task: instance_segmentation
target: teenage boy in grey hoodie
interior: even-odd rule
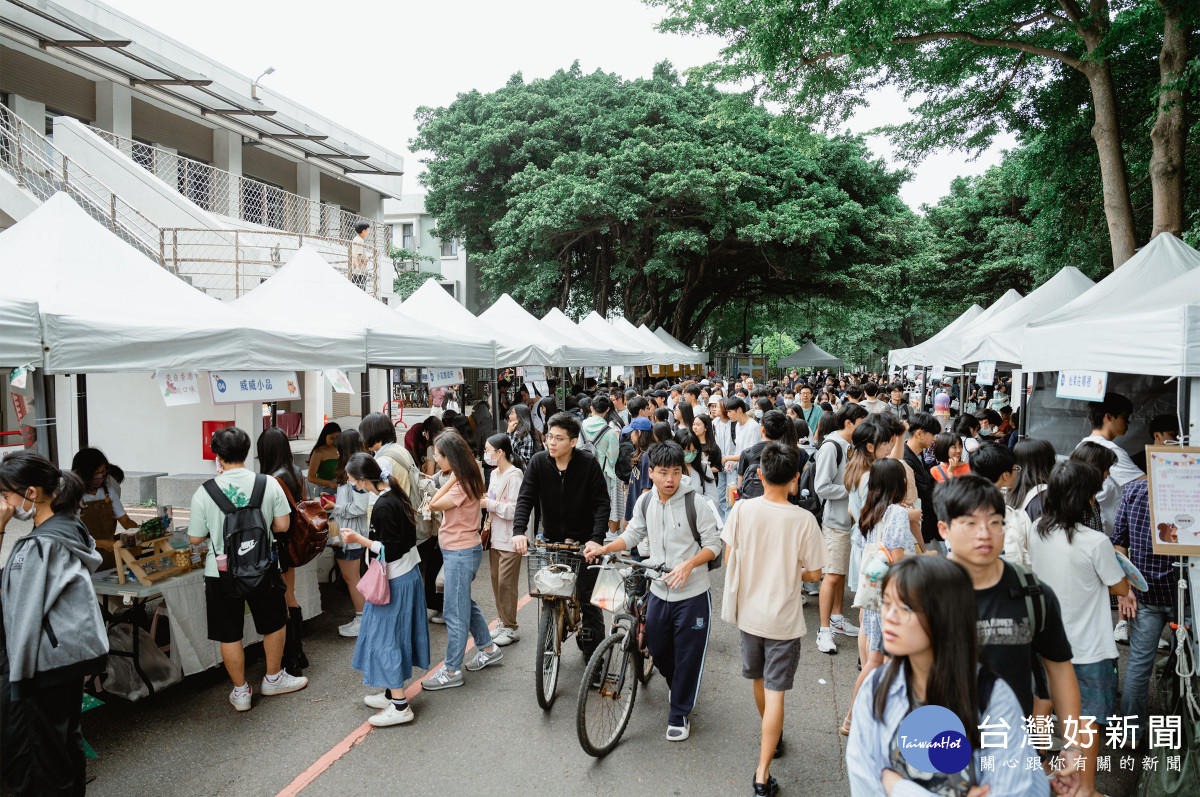
[[[626,530],[615,540],[603,546],[589,541],[583,553],[591,561],[603,554],[632,549],[648,537],[650,549],[648,562],[669,571],[663,580],[651,582],[646,625],[647,645],[656,665],[670,687],[670,711],[666,737],[670,741],[683,741],[691,734],[688,716],[696,704],[708,642],[711,605],[708,565],[723,550],[714,513],[706,501],[698,496],[690,479],[683,478],[684,452],[676,442],[669,441],[653,445],[648,452],[651,479],[656,489],[644,493],[636,503]],[[689,501],[693,502],[697,542],[686,506]]]

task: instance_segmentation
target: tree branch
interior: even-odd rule
[[[987,113],[993,110],[997,106],[1018,72],[1027,56],[1027,53],[1020,53],[1012,71],[1000,87],[993,100],[982,112]]]
[[[963,31],[941,31],[892,39],[888,44],[915,44],[943,40],[958,40],[970,42],[979,46],[1011,49],[1060,61],[1069,66],[1082,71],[1080,60],[1065,52],[1035,45],[1024,41],[989,38]],[[860,52],[861,47],[850,51],[838,52],[828,52],[800,58],[800,65],[806,67],[828,59],[840,57],[851,52]]]
[[[1064,10],[1071,21],[1077,23],[1082,20],[1085,15],[1081,7],[1073,0],[1059,0],[1059,4]]]

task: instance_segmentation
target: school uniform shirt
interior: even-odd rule
[[[1120,583],[1126,576],[1116,558],[1112,542],[1105,534],[1078,523],[1074,529],[1072,541],[1068,543],[1065,530],[1055,527],[1045,539],[1036,531],[1030,536],[1030,554],[1035,572],[1043,583],[1053,588],[1060,597],[1064,623],[1073,653],[1071,663],[1080,665],[1118,658],[1118,653],[1113,633],[1108,587]]]
[[[805,571],[819,570],[827,565],[828,553],[820,527],[811,513],[795,505],[774,503],[762,497],[737,501],[726,518],[720,539],[727,545],[724,603],[735,606],[736,624],[741,631],[771,640],[795,640],[806,634],[801,595],[802,576]]]
[[[1065,629],[1062,611],[1055,589],[1043,582],[1045,602],[1045,619],[1040,634],[1031,623],[1024,596],[1020,592],[1020,580],[1014,568],[1005,562],[1003,573],[996,585],[975,591],[978,614],[977,624],[980,659],[1003,679],[1016,694],[1025,715],[1031,714],[1033,709],[1033,669],[1036,656],[1055,662],[1072,661],[1072,647]],[[1035,619],[1038,602],[1035,597]]]

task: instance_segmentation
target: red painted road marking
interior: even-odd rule
[[[294,797],[314,781],[368,734],[376,728],[368,722],[364,722],[309,767],[278,793],[277,797]],[[405,690],[405,697],[411,700],[421,691],[421,677]],[[518,602],[518,612],[532,599],[527,593]],[[425,675],[434,672],[444,664],[444,660],[431,668]],[[466,651],[469,652],[474,646],[474,642],[469,637]],[[496,623],[489,625],[489,630],[494,630]]]

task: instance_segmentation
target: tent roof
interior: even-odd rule
[[[1042,318],[1056,309],[1062,307],[1095,286],[1094,282],[1075,267],[1068,266],[1016,303],[986,320],[977,320],[965,328],[961,337],[963,363],[970,363],[988,360],[1020,366],[1022,338],[1026,325]]]
[[[705,352],[700,352],[685,344],[673,336],[660,325],[660,326],[652,332],[659,339],[672,348],[677,349],[694,359],[688,361],[689,364],[694,363],[703,363],[707,361],[709,355]]]
[[[514,341],[507,335],[478,318],[451,297],[447,291],[434,280],[428,280],[397,307],[401,311],[435,329],[449,328],[494,341],[496,357],[493,367],[502,368],[513,366],[551,364],[553,353],[546,353],[539,348]],[[458,363],[446,363],[453,366]]]
[[[814,341],[809,341],[797,351],[780,360],[778,366],[788,368],[795,366],[810,366],[839,367],[843,366],[843,360],[826,352],[816,345]]]
[[[286,326],[264,323],[194,288],[154,263],[92,218],[66,194],[58,193],[0,236],[0,278],[10,294],[38,301],[42,321],[47,373],[86,373],[148,371],[171,368],[289,370],[363,367],[362,337],[306,335],[299,322]]]
[[[542,318],[542,323],[551,328],[566,348],[574,350],[594,349],[603,352],[603,358],[595,361],[601,365],[616,366],[637,358],[639,350],[627,350],[618,345],[615,340],[601,340],[593,342],[592,336],[568,318],[559,308],[554,307]]]
[[[979,304],[974,304],[957,318],[927,340],[915,346],[891,351],[888,358],[890,364],[895,366],[924,365],[928,364],[924,358],[928,346],[943,340],[952,335],[983,313],[983,309]]]
[[[1133,265],[1140,271],[1162,272],[1181,269],[1182,273],[1145,291],[1132,300],[1118,301],[1127,291],[1109,289],[1090,313],[1060,319],[1057,315],[1025,328],[1022,351],[1022,365],[1029,371],[1076,369],[1168,376],[1200,377],[1200,270],[1200,253],[1170,234],[1160,234],[1137,254],[1080,299],[1084,299]],[[1117,287],[1135,291],[1141,285],[1157,284],[1134,275],[1124,278]],[[1148,250],[1160,253],[1166,262],[1155,265],[1144,259],[1134,263]]]
[[[593,310],[579,322],[580,330],[598,340],[630,353],[620,365],[650,365],[660,361],[658,357],[647,351],[639,336],[631,335],[611,324]],[[636,332],[636,328],[624,323]]]
[[[0,365],[6,368],[30,364],[40,365],[42,360],[41,330],[38,305],[34,301],[9,297],[0,297]]]
[[[551,355],[553,359],[543,361],[544,365],[563,366],[593,365],[608,358],[608,352],[599,348],[587,347],[571,349],[557,332],[520,306],[509,294],[504,293],[478,318],[494,328],[502,330],[511,338],[523,344],[534,347]]]
[[[1022,295],[1014,289],[1009,289],[994,303],[984,310],[972,321],[957,329],[951,334],[940,339],[927,341],[922,350],[922,355],[927,362],[919,364],[940,365],[954,367],[960,366],[964,361],[963,333],[976,325],[989,322],[992,318],[1016,304],[1022,299]]]
[[[262,320],[284,323],[295,322],[295,307],[302,307],[316,296],[338,310],[325,320],[319,315],[305,321],[306,326],[318,324],[311,332],[317,334],[327,327],[341,333],[362,334],[366,363],[380,366],[433,366],[451,364],[469,367],[494,367],[495,347],[492,340],[439,328],[432,335],[425,324],[372,298],[336,271],[312,247],[304,246],[295,253],[289,261],[261,285],[231,304]]]
[[[682,353],[669,349],[647,329],[637,327],[622,316],[617,316],[610,322],[613,327],[626,336],[638,343],[640,349],[650,360],[648,364],[678,364]]]

